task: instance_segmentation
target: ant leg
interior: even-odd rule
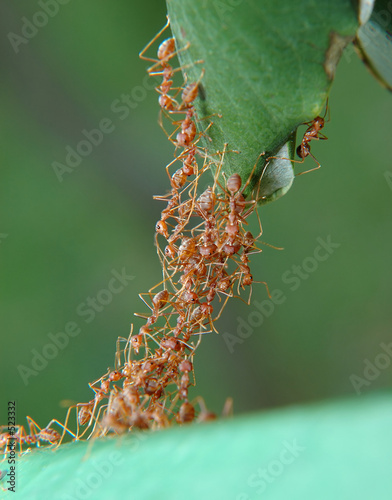
[[[266,154],[265,151],[259,154],[254,165],[250,174],[245,184],[242,188],[241,193],[244,192],[244,191],[250,183],[252,179],[258,163],[259,163],[260,158]],[[265,170],[265,168],[264,167],[261,177],[260,175],[260,182]]]
[[[116,371],[120,371],[124,365],[121,363],[121,353],[123,353],[124,357],[124,364],[127,362],[125,355],[128,345],[129,341],[129,337],[127,338],[122,337],[118,337],[116,341],[116,347],[115,362],[114,366]],[[125,348],[121,350],[120,342],[125,342]],[[131,328],[133,329],[133,324]],[[132,331],[131,329],[131,333],[132,335]]]
[[[171,73],[174,74],[185,69],[192,68],[197,64],[202,64],[206,61],[202,60],[198,60],[194,62],[189,64],[172,69]],[[151,76],[164,76],[164,70],[161,71],[151,72],[148,74]],[[184,85],[186,85],[187,77],[186,73],[184,77],[185,79]],[[176,89],[178,88],[182,88],[180,87],[176,87]],[[155,61],[157,61],[156,58]]]
[[[153,38],[142,50],[139,54],[139,58],[146,61],[160,63],[160,61],[156,59],[148,58],[144,56],[145,53],[170,25],[170,21],[168,15],[167,17],[167,21],[165,25]]]
[[[222,411],[222,417],[225,418],[232,417],[233,415],[233,398],[229,397],[228,397],[225,402]]]
[[[52,444],[56,444],[56,448],[61,444],[66,432],[67,433],[69,434],[75,439],[76,439],[76,435],[69,429],[63,424],[61,423],[56,419],[52,419],[47,425],[44,429],[41,430],[41,435],[44,435],[49,431],[54,431],[52,435],[53,439],[53,443],[51,439],[45,439],[46,440],[50,442]],[[63,434],[57,436],[57,431],[56,431],[50,427],[52,424],[56,424],[63,429]],[[52,437],[50,432],[49,432],[48,438]],[[42,436],[41,437],[42,440]]]
[[[308,155],[312,157],[317,164],[317,167],[310,169],[306,171],[295,174],[295,176],[299,176],[319,169],[321,166],[312,153],[309,150]],[[294,163],[300,164],[304,163],[305,157],[301,160],[297,160],[288,158],[279,157],[275,156],[272,156],[268,158],[268,160],[273,159],[278,159],[283,160],[290,161]]]
[[[34,440],[37,447],[40,447],[39,438],[39,434],[42,430],[38,425],[31,417],[27,416],[26,419],[28,423],[29,431],[29,436],[31,436]]]
[[[298,176],[303,175],[310,172],[317,170],[322,167],[321,166],[320,163],[319,163],[310,151],[309,152],[309,157],[310,155],[317,164],[317,167],[311,168],[313,169],[306,170],[306,171],[295,174],[295,176]]]
[[[70,432],[67,427],[68,422],[71,412],[72,408],[76,410],[76,421],[77,419],[77,412],[76,405],[75,405],[68,408],[64,424],[62,427],[63,427],[63,432],[60,439],[59,445],[61,444],[65,436],[66,431],[67,432]],[[77,440],[77,435],[76,435],[72,433],[74,440]]]
[[[267,282],[263,281],[253,281],[253,284],[257,283],[258,284],[264,284],[266,288],[269,299],[271,299],[271,294],[269,290],[269,288]]]
[[[232,295],[230,295],[225,292],[220,292],[218,293],[222,293],[226,295],[226,298],[218,314],[214,319],[214,322],[218,320],[221,316],[226,305],[230,297],[232,297]]]
[[[100,416],[103,411],[107,410],[109,403],[106,404],[102,405],[101,405],[99,409],[96,417],[94,417],[94,425],[92,430],[87,438],[88,441],[91,437],[94,437],[94,433],[95,435],[97,424],[100,428],[101,426],[100,422],[103,420],[100,420]]]

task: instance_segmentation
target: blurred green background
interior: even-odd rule
[[[0,4],[1,96],[1,208],[0,245],[2,278],[1,297],[0,422],[6,422],[7,400],[16,400],[19,424],[29,414],[42,426],[52,418],[64,419],[65,409],[60,406],[61,400],[86,401],[93,397],[87,384],[102,375],[113,363],[117,336],[127,337],[136,312],[145,310],[137,295],[160,281],[160,267],[153,241],[154,225],[163,206],[151,198],[169,189],[165,168],[174,151],[157,124],[158,106],[155,90],[142,91],[146,66],[138,57],[138,53],[166,21],[164,0],[145,3],[120,0],[116,2],[70,1],[15,53],[8,34],[20,34],[25,16],[29,21],[42,8],[35,0]],[[197,394],[202,395],[211,408],[219,413],[227,396],[233,396],[235,413],[356,393],[349,376],[363,374],[365,358],[371,361],[381,352],[380,342],[392,342],[391,284],[392,280],[391,251],[392,190],[384,174],[392,169],[390,149],[392,96],[377,83],[350,49],[339,65],[330,100],[331,121],[324,128],[329,140],[311,146],[323,168],[297,179],[287,196],[261,210],[265,242],[284,247],[284,252],[266,247],[251,259],[254,279],[267,281],[271,290],[281,289],[286,298],[252,335],[230,353],[222,335],[206,335],[196,357]],[[103,118],[112,119],[114,130],[70,173],[65,173],[60,183],[52,167],[53,160],[64,163],[67,145],[73,147],[83,138],[82,129],[96,129]],[[48,333],[62,332],[69,321],[77,322],[82,330],[43,370],[23,381],[17,366],[31,367],[34,348],[40,352],[48,342]],[[81,304],[107,286],[114,270],[124,269],[135,278],[88,324],[76,311]],[[314,254],[319,236],[342,245],[293,291],[281,280],[284,273]],[[246,322],[254,309],[234,300],[219,322],[219,332],[235,334],[239,316]],[[110,106],[125,93],[133,95],[133,107],[123,120]],[[381,372],[363,393],[391,385],[391,366]],[[260,301],[267,297],[264,285],[254,285],[252,299]],[[310,158],[303,167],[314,168]]]

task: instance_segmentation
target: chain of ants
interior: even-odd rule
[[[24,446],[59,445],[67,432],[75,440],[104,436],[111,431],[118,434],[134,429],[158,429],[167,427],[176,422],[180,424],[215,419],[216,415],[207,410],[202,398],[196,398],[199,409],[197,413],[195,402],[189,400],[189,388],[195,384],[193,357],[202,335],[216,330],[214,323],[220,317],[229,297],[240,297],[241,289],[250,288],[248,303],[254,281],[250,269],[250,254],[261,252],[254,244],[262,233],[260,220],[260,234],[255,237],[246,228],[246,219],[256,208],[256,201],[247,202],[243,196],[242,181],[238,174],[231,175],[223,185],[218,181],[226,150],[217,153],[219,161],[213,161],[198,144],[209,128],[197,133],[197,116],[194,106],[204,69],[198,81],[173,87],[173,75],[182,68],[173,69],[169,62],[177,54],[174,37],[167,39],[159,45],[157,59],[146,58],[144,53],[166,28],[168,23],[140,54],[141,58],[155,63],[147,70],[150,75],[163,77],[157,89],[161,111],[160,123],[169,139],[180,152],[166,168],[172,190],[166,195],[153,197],[167,203],[156,226],[156,244],[163,271],[163,281],[140,297],[150,310],[148,314],[135,314],[145,319],[145,323],[135,335],[132,330],[128,339],[118,338],[115,367],[89,385],[94,393],[93,399],[86,403],[79,403],[69,408],[64,425],[54,418],[43,430],[28,416],[28,433],[23,426],[17,426],[17,432],[12,435],[7,431],[0,433],[0,449],[5,448],[10,439],[17,440],[21,453]],[[309,126],[296,152],[303,159],[310,154],[310,140],[326,138],[319,132],[324,125],[324,118],[317,117]],[[215,165],[214,184],[198,196],[197,191],[200,177]],[[67,427],[71,411],[76,409],[76,433]],[[174,132],[169,135],[163,126],[162,115],[175,126]],[[62,432],[53,429],[52,424],[57,424]],[[172,173],[175,164],[182,165]]]

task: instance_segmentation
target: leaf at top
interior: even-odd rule
[[[371,15],[368,20],[358,31],[356,43],[362,58],[377,79],[390,90],[392,90],[392,2],[389,0],[377,0]]]
[[[253,175],[247,194],[259,179],[268,156],[275,155],[284,146],[300,124],[311,120],[322,111],[333,79],[336,66],[345,45],[354,38],[357,27],[357,16],[350,0],[330,0],[326,2],[304,0],[300,2],[267,0],[167,0],[170,23],[179,51],[179,58],[188,82],[197,81],[204,70],[196,106],[200,128],[204,129],[212,122],[207,134],[211,140],[204,138],[203,145],[209,154],[218,161],[217,151],[223,151],[225,143],[228,143],[223,170],[228,175],[238,171],[244,180]],[[293,180],[291,162],[285,161],[278,169],[273,161],[265,168],[259,193],[266,199],[275,199],[286,192]],[[289,149],[294,149],[292,140]]]

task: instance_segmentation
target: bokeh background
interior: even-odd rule
[[[138,59],[138,53],[165,22],[164,0],[100,2],[71,0],[59,8],[59,12],[15,53],[8,34],[20,34],[23,23],[42,8],[34,0],[0,3],[0,32],[1,210],[0,241],[1,263],[0,422],[6,423],[7,400],[16,400],[19,424],[29,414],[42,426],[52,418],[65,418],[61,400],[88,401],[93,395],[87,384],[100,377],[113,362],[117,336],[127,337],[136,312],[145,310],[137,295],[160,281],[160,267],[153,241],[154,226],[162,206],[151,197],[169,189],[164,167],[172,158],[174,151],[157,124],[158,106],[156,93],[149,89],[144,95],[133,89],[144,85],[146,64]],[[350,380],[352,373],[362,377],[366,359],[372,361],[381,351],[380,342],[392,342],[392,310],[391,306],[392,182],[387,182],[385,172],[392,172],[390,146],[391,134],[392,96],[375,81],[351,50],[340,62],[330,100],[331,119],[324,130],[329,139],[311,147],[323,167],[317,171],[297,178],[289,194],[260,210],[266,243],[284,247],[284,252],[266,247],[251,259],[255,280],[266,280],[271,289],[281,289],[286,298],[252,335],[230,353],[222,335],[206,335],[195,359],[197,387],[193,394],[201,394],[211,408],[219,413],[227,396],[233,396],[235,413],[341,396],[358,397]],[[82,129],[95,129],[104,117],[113,120],[114,130],[60,183],[51,165],[55,161],[64,163],[67,145],[73,147],[83,138]],[[24,382],[17,368],[21,365],[31,367],[34,348],[41,353],[50,333],[62,332],[69,321],[78,322],[82,332],[41,371]],[[114,269],[135,277],[89,324],[77,312],[78,306],[107,286]],[[319,237],[341,244],[294,292],[282,279],[283,274],[313,254]],[[219,332],[235,334],[239,316],[246,322],[254,307],[233,301],[219,322]],[[110,109],[114,101],[131,92],[141,97],[123,120]],[[362,393],[391,385],[391,367],[383,369]],[[263,285],[254,285],[252,300],[267,299]],[[304,167],[315,166],[310,158]]]

